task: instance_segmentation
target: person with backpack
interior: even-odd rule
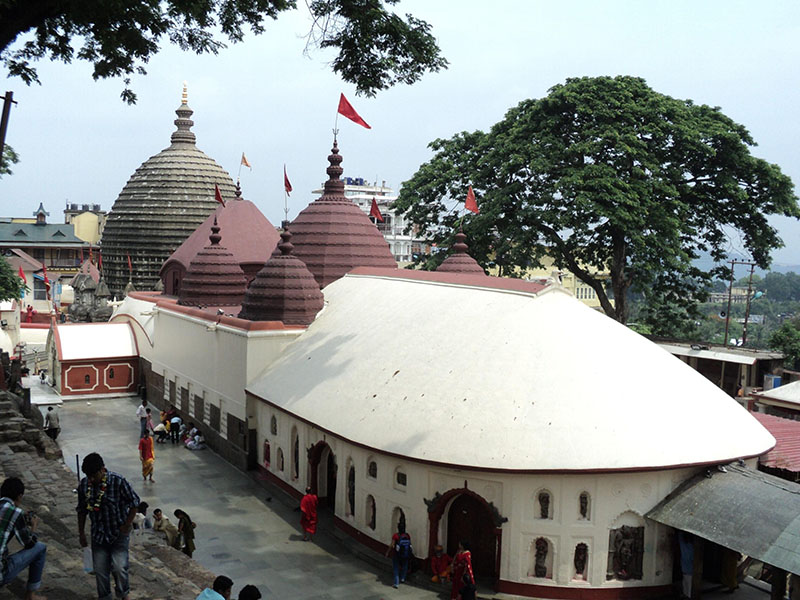
[[[393,535],[389,549],[387,551],[386,556],[392,555],[393,577],[393,587],[398,589],[399,583],[404,583],[408,572],[409,562],[413,554],[413,550],[411,542],[411,537],[405,530],[405,526],[402,522],[398,524],[397,532]]]

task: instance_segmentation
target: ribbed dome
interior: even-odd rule
[[[328,159],[331,165],[326,169],[330,179],[325,183],[323,195],[301,211],[292,224],[294,254],[303,261],[322,288],[356,267],[373,267],[396,268],[396,263],[387,243],[375,226],[361,209],[344,196],[344,182],[339,179],[343,171],[340,165],[341,158],[336,140]]]
[[[208,216],[218,205],[215,200],[214,185],[218,184],[224,198],[233,198],[235,189],[231,177],[213,160],[195,146],[195,136],[191,129],[193,111],[187,106],[185,88],[183,102],[177,110],[176,131],[172,134],[170,146],[143,163],[131,177],[116,200],[108,217],[102,237],[104,272],[109,287],[113,294],[120,295],[130,278],[138,289],[151,290],[156,284],[161,265],[175,250]],[[129,277],[128,254],[132,263],[133,278]]]
[[[453,253],[442,262],[435,270],[441,272],[461,273],[487,275],[482,267],[478,264],[476,260],[467,253],[468,247],[465,241],[467,236],[460,230],[455,236],[456,241],[452,248]]]
[[[311,273],[302,261],[292,254],[293,246],[291,242],[292,234],[287,229],[281,234],[280,253],[270,258],[252,282],[247,290],[239,318],[257,321],[280,321],[286,324],[306,326],[310,324],[323,306],[324,298],[319,286]]]
[[[244,273],[233,255],[220,244],[221,239],[219,226],[215,220],[209,238],[211,243],[198,253],[191,262],[182,283],[178,304],[197,306],[237,306],[241,304],[246,290],[247,283]]]

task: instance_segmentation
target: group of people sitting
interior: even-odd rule
[[[219,575],[214,581],[211,588],[206,588],[197,596],[196,600],[231,600],[233,581],[224,575]],[[259,600],[263,597],[257,587],[253,585],[245,585],[238,594],[238,600]]]
[[[148,503],[143,501],[139,504],[137,513],[134,518],[133,525],[134,529],[142,531],[149,529],[164,534],[167,545],[180,550],[191,558],[195,548],[195,531],[196,526],[187,513],[181,509],[176,509],[173,513],[179,525],[173,525],[160,508],[153,509],[152,519],[147,516]]]
[[[160,423],[151,429],[156,436],[156,443],[166,443],[170,441],[174,444],[183,443],[186,448],[193,450],[200,450],[206,448],[205,438],[196,426],[192,422],[184,423],[178,414],[174,405],[171,405],[168,411],[160,411]],[[146,409],[148,413],[151,409]]]

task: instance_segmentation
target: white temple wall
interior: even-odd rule
[[[308,469],[307,449],[323,439],[335,455],[337,464],[336,515],[355,529],[381,543],[387,544],[396,528],[395,509],[402,508],[417,556],[429,557],[429,511],[424,501],[465,487],[496,507],[500,515],[508,519],[502,526],[500,580],[542,586],[608,588],[627,586],[651,586],[670,585],[672,578],[672,547],[669,529],[644,518],[645,514],[678,485],[694,473],[697,468],[684,468],[658,471],[587,474],[512,474],[471,471],[425,464],[375,452],[344,441],[263,402],[255,401],[262,464],[264,439],[269,439],[271,456],[269,471],[302,493],[312,479]],[[623,526],[644,526],[642,578],[624,581],[607,578],[610,531]],[[535,542],[544,537],[549,543],[548,572],[546,578],[535,575],[536,552]],[[576,577],[574,563],[575,549],[580,542],[588,546],[588,557],[585,578]],[[350,460],[355,467],[355,516],[349,512],[347,479]],[[299,439],[299,475],[292,476],[292,433],[295,429]],[[447,546],[447,506],[438,526],[438,541]],[[543,490],[550,495],[548,518],[542,518],[538,496]],[[374,531],[369,525],[367,496],[375,499],[376,514]],[[588,492],[588,517],[581,517],[580,495]],[[368,463],[374,460],[377,466],[377,477],[368,476]],[[280,471],[277,460],[280,449],[284,455],[284,470]],[[273,414],[278,427],[276,436],[269,432]],[[406,486],[397,483],[397,470],[405,474]]]

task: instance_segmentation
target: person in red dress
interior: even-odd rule
[[[309,541],[316,532],[317,522],[317,511],[318,499],[317,495],[312,493],[312,488],[307,486],[305,496],[301,499],[300,507],[302,515],[301,518],[301,525],[304,531],[303,541]]]
[[[459,542],[458,549],[451,566],[451,579],[452,583],[451,594],[451,600],[459,598],[462,588],[468,585],[472,585],[474,590],[475,579],[472,568],[471,555],[468,542],[462,540]]]

